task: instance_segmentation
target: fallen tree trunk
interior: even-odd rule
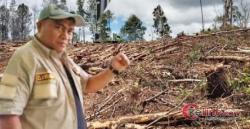
[[[144,125],[145,126],[137,124],[127,123],[126,125],[125,123],[125,128],[132,129],[146,129],[146,126]]]
[[[148,126],[149,125],[145,126],[147,122],[148,123],[157,120],[159,121],[156,122],[164,121],[162,122],[167,122],[167,124],[173,124],[177,122],[185,119],[181,111],[173,111],[171,114],[169,110],[168,112],[163,112],[148,114],[138,115],[130,116],[126,116],[114,119],[115,120],[99,121],[89,122],[87,123],[88,129],[93,129],[104,128],[115,129],[123,127],[127,128],[140,129],[150,127]],[[233,116],[227,116],[230,117],[234,117],[236,118],[241,116],[245,111],[241,109],[217,109],[218,111],[222,111],[228,113],[234,113]],[[215,119],[215,121],[218,121],[220,119]],[[214,108],[211,108],[211,112],[212,110]],[[206,117],[211,117],[207,114],[208,116]],[[205,117],[203,116],[198,116],[201,117]],[[159,120],[158,119],[160,118],[163,118]],[[218,118],[220,117],[219,115]]]
[[[178,83],[181,82],[201,82],[203,80],[197,79],[178,79],[174,80],[168,80],[168,82]]]
[[[200,35],[194,36],[192,36],[196,38],[197,37],[205,37],[218,35],[230,33],[241,32],[246,32],[250,30],[249,28],[247,29],[239,29],[227,31],[221,31],[213,33]]]
[[[249,55],[250,51],[249,49],[245,49],[237,48],[240,52],[248,53]]]
[[[122,125],[128,123],[135,123],[133,124],[145,123],[150,122],[158,118],[162,117],[178,119],[184,118],[181,112],[179,111],[175,111],[177,112],[168,113],[170,112],[164,112],[148,114],[140,115],[130,116],[126,116],[115,119],[114,120],[102,121],[89,122],[88,124],[88,128],[90,129],[103,128],[110,128],[118,125]]]
[[[245,62],[249,62],[250,60],[250,58],[249,57],[245,57],[233,56],[205,56],[207,57],[203,57],[200,59],[207,60],[229,60],[236,61]]]

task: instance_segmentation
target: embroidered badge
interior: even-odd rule
[[[36,81],[50,80],[55,78],[54,77],[51,73],[50,73],[38,73],[40,74],[36,74]]]

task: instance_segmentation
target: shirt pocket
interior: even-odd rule
[[[57,105],[58,105],[59,93],[59,88],[58,81],[54,78],[49,78],[51,79],[37,80],[37,78],[33,87],[31,96],[29,102],[27,106],[27,108],[44,108],[53,107]]]
[[[57,88],[58,90],[57,86],[56,81],[54,78],[53,80],[49,80],[38,82],[34,85],[33,96],[32,94],[33,99],[54,99],[58,97]]]

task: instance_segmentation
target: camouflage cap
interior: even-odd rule
[[[59,7],[53,4],[49,4],[47,7],[43,8],[41,12],[40,13],[38,20],[39,21],[49,18],[50,19],[59,19],[74,18],[76,25],[77,26],[83,26],[85,22],[82,16],[80,15],[71,13],[59,8]]]

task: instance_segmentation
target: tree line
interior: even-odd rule
[[[23,3],[17,5],[16,0],[11,0],[9,5],[5,0],[6,4],[0,5],[0,41],[17,41],[28,40],[26,39],[30,38],[30,33],[32,29],[32,14],[34,18],[34,25],[35,26],[36,16],[38,11],[36,7],[35,7],[32,9],[29,8],[29,6]],[[59,5],[61,8],[66,9],[67,9],[66,2],[66,0],[62,0],[59,2],[56,0],[43,0],[43,6],[45,6],[50,3],[53,3]],[[35,29],[36,28],[34,26],[34,31]],[[33,9],[33,14],[32,12]]]
[[[215,31],[222,30],[226,30],[243,28],[247,28],[249,23],[250,17],[250,4],[249,0],[238,0],[238,1],[237,5],[234,0],[222,0],[224,3],[223,10],[224,8],[224,13],[220,15],[216,16],[217,17],[213,20],[215,21],[213,30]],[[218,26],[216,25],[219,24]],[[209,27],[208,29],[210,29]]]
[[[84,17],[84,18],[88,24],[88,28],[92,35],[93,40],[98,39],[98,41],[103,42],[115,41],[122,42],[129,41],[127,42],[135,41],[139,41],[144,40],[144,36],[147,29],[142,21],[139,17],[134,14],[128,17],[124,24],[118,33],[112,33],[111,27],[111,23],[114,19],[113,13],[109,10],[105,11],[99,18],[97,15],[97,0],[87,0],[86,4],[88,5],[84,6],[85,0],[77,0],[77,9],[73,11],[68,8],[66,0],[43,0],[42,7],[46,6],[51,3],[58,5],[60,8],[79,14]],[[30,34],[32,30],[36,31],[35,24],[37,19],[37,15],[40,10],[36,7],[31,8],[23,3],[18,5],[16,4],[16,0],[10,0],[10,4],[6,4],[0,5],[0,41],[11,41],[26,40],[30,38]],[[229,28],[246,28],[248,24],[250,16],[250,6],[247,0],[240,0],[240,4],[236,6],[233,0],[222,0],[224,3],[224,11],[223,15],[217,16],[214,21],[215,21],[215,26],[212,30],[225,30]],[[168,24],[168,20],[161,6],[158,5],[152,10],[153,22],[152,26],[156,35],[160,38],[164,36],[169,36],[171,32],[170,24]],[[83,35],[85,40],[85,27],[79,29],[79,32],[74,32],[74,40],[79,41]],[[31,27],[32,23],[34,23],[34,28]],[[219,27],[216,25],[219,24]]]
[[[125,23],[121,28],[120,33],[116,34],[117,33],[112,33],[110,24],[114,18],[113,13],[109,10],[105,11],[98,20],[96,17],[96,0],[87,0],[87,7],[84,7],[84,0],[77,0],[77,11],[71,11],[73,13],[77,13],[84,17],[84,18],[89,25],[89,28],[93,38],[97,37],[99,41],[104,42],[115,40],[116,41],[131,41],[144,40],[143,36],[144,36],[146,29],[141,20],[134,14],[129,17]],[[0,41],[17,41],[26,40],[30,38],[31,30],[35,31],[36,29],[35,24],[37,20],[37,16],[39,11],[37,6],[31,8],[27,5],[23,3],[18,5],[17,6],[16,0],[11,0],[9,4],[4,4],[0,6]],[[154,20],[154,24],[155,32],[160,36],[167,35],[171,32],[166,18],[162,9],[159,4],[153,11]],[[58,5],[61,8],[65,10],[70,11],[67,6],[67,0],[43,0],[43,7],[44,7],[51,3]],[[75,34],[74,39],[79,40],[81,33],[73,33]],[[32,23],[34,23],[33,28],[32,27]]]
[[[21,4],[16,7],[18,8],[15,8],[16,4],[15,0],[12,0],[9,7],[4,6],[6,5],[1,5],[0,8],[0,41],[11,40],[22,40],[28,37],[29,34],[31,30],[29,26],[31,23],[31,18],[32,14],[31,14],[28,6],[24,4]]]
[[[134,41],[139,41],[144,40],[144,37],[146,29],[147,29],[140,18],[134,14],[130,15],[121,28],[119,33],[112,33],[111,30],[110,24],[111,22],[114,18],[113,13],[109,10],[105,11],[98,20],[96,14],[96,4],[97,6],[96,0],[88,0],[88,6],[86,10],[85,15],[83,15],[90,25],[90,30],[92,34],[93,40],[97,38],[100,42],[104,42],[111,41],[111,40],[120,42],[129,41],[127,42]],[[169,26],[167,17],[166,17],[162,8],[159,4],[158,6],[153,9],[155,10],[152,10],[153,20],[154,22],[152,26],[154,28],[154,32],[159,36],[157,37],[167,36],[171,33],[170,26]],[[79,12],[83,12],[83,8],[78,8],[78,13]],[[79,4],[82,0],[78,0]],[[80,6],[78,5],[78,7],[81,7],[83,6]],[[85,13],[80,13],[83,14]]]

